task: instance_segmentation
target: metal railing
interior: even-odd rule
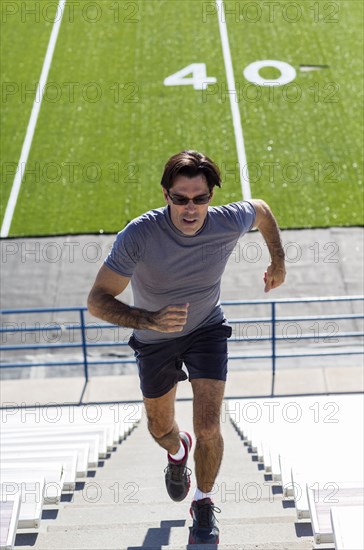
[[[344,331],[338,329],[337,321],[349,321],[353,325],[358,325],[359,321],[364,319],[363,311],[353,312],[354,306],[363,301],[364,296],[342,296],[338,297],[249,300],[231,300],[222,302],[223,310],[240,307],[269,308],[269,315],[262,317],[236,317],[228,316],[229,322],[233,327],[233,334],[229,341],[229,360],[245,360],[270,359],[273,380],[278,360],[288,358],[348,355],[363,355],[362,340],[364,332],[355,326],[355,330]],[[0,328],[2,347],[2,352],[13,352],[12,361],[1,363],[1,368],[83,366],[85,381],[89,380],[89,367],[95,365],[135,363],[134,355],[130,352],[126,357],[118,357],[110,359],[90,358],[90,351],[95,348],[118,348],[128,346],[128,337],[94,341],[89,335],[90,331],[119,331],[120,327],[106,323],[85,322],[86,307],[65,307],[59,308],[8,309],[1,310],[2,322]],[[313,305],[336,305],[335,313],[278,316],[278,308],[287,308],[294,312],[302,310],[304,306],[310,306],[311,310]],[[53,352],[57,350],[66,351],[78,350],[80,357],[69,360],[37,360],[37,353],[41,351]],[[234,344],[264,342],[268,344],[266,353],[258,352],[247,354],[239,349],[237,353],[232,352]],[[57,317],[62,313],[68,316],[77,314],[78,319],[62,323],[52,321],[42,325],[38,319],[47,313]],[[321,341],[330,346],[327,350],[315,349],[297,351],[297,340],[316,342]],[[320,335],[315,328],[323,322],[336,329]],[[31,361],[16,360],[16,356],[27,351],[35,352]],[[244,327],[259,327],[259,332],[252,338],[240,329]],[[341,303],[351,304],[351,311],[339,313],[336,310]],[[37,319],[35,324],[26,324],[22,318],[34,314]],[[341,350],[334,345],[342,338],[351,343]],[[300,328],[300,333],[289,335],[287,327]],[[283,352],[279,351],[279,346],[283,341],[288,351]],[[15,343],[7,344],[10,338],[16,339]],[[30,336],[35,340],[31,343],[26,343]],[[294,351],[290,351],[290,344],[294,344]],[[308,322],[315,323],[306,329]],[[12,320],[4,322],[4,318]],[[75,334],[79,334],[75,342]],[[45,343],[40,343],[41,337]],[[64,342],[65,336],[68,341]]]

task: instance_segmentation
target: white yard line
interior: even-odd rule
[[[65,9],[66,0],[59,0],[56,14],[40,78],[36,92],[31,114],[28,125],[20,157],[4,217],[1,229],[0,235],[3,239],[8,236],[20,190],[23,176],[28,158],[43,98],[43,91],[46,85],[58,35]]]
[[[249,175],[246,157],[244,140],[240,114],[238,103],[238,95],[237,95],[233,68],[231,54],[228,37],[226,21],[223,0],[216,0],[217,11],[224,61],[228,87],[235,137],[238,158],[240,178],[243,198],[246,200],[251,199],[251,192],[249,180]]]

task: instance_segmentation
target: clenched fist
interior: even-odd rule
[[[276,288],[282,284],[285,279],[286,271],[283,263],[279,265],[275,265],[271,264],[268,268],[264,275],[265,289],[263,291],[268,292],[272,289]]]
[[[150,313],[148,321],[148,327],[149,329],[161,332],[181,332],[187,321],[188,308],[189,304],[173,305],[169,305],[158,311]]]

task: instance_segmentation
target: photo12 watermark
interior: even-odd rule
[[[264,260],[266,258],[268,251],[267,243],[258,241],[244,242],[238,241],[234,246],[230,246],[213,243],[201,246],[201,261],[206,264],[213,258],[218,262],[226,261],[228,257],[232,263],[241,263],[254,264]],[[335,264],[340,262],[340,249],[338,243],[333,241],[325,242],[311,242],[304,244],[290,241],[288,242],[283,242],[282,245],[285,255],[285,262],[288,264],[296,264],[301,261],[313,263]]]
[[[249,424],[273,424],[278,422],[292,424],[299,424],[303,425],[308,422],[314,424],[322,423],[325,424],[337,424],[340,420],[340,405],[332,399],[324,402],[312,400],[312,402],[304,404],[298,400],[293,399],[288,401],[270,400],[265,401],[259,400],[226,400],[222,406],[221,417],[222,422],[230,420],[238,425],[242,422]]]
[[[219,165],[223,182],[238,184],[241,180],[253,183],[265,182],[274,184],[278,182],[284,187],[295,184],[309,182],[322,185],[336,183],[340,183],[343,177],[341,165],[332,161],[324,163],[312,159],[308,161],[291,161],[284,163],[280,161],[270,160],[259,162],[250,161],[243,165],[238,162],[234,163],[223,162]],[[275,150],[275,144],[273,138],[265,143],[265,148],[268,154],[274,154]],[[353,164],[353,168],[358,167]]]
[[[14,241],[16,240],[3,241],[0,246],[1,252],[1,263],[5,264],[15,260],[21,263],[25,263],[29,262],[36,263],[47,263],[54,264],[60,262],[65,262],[73,264],[79,261],[96,264],[106,257],[111,248],[111,244],[108,246],[98,241],[81,242],[74,239],[70,240],[58,241],[44,239],[40,240],[32,240]]]
[[[46,162],[36,161],[32,163],[3,162],[1,165],[1,179],[3,184],[11,183],[16,175],[19,175],[22,181],[32,183],[38,183],[43,182],[47,184],[56,184],[61,183],[76,184],[80,183],[95,184],[106,178],[108,182],[117,184],[121,183],[134,184],[139,182],[139,164],[136,162],[129,162],[111,161],[106,163],[100,163],[95,161],[81,162],[73,160],[59,162],[50,160]]]
[[[109,24],[114,23],[135,24],[141,22],[141,16],[140,3],[135,1],[120,2],[119,0],[101,1],[74,0],[62,2],[54,0],[41,0],[29,2],[23,1],[2,0],[1,5],[1,19],[2,23],[19,22],[26,24],[43,23],[53,24],[62,19],[69,24],[78,24],[82,22],[89,25],[94,25],[103,20],[108,22]]]
[[[276,0],[258,1],[242,1],[244,0],[220,3],[209,0],[202,3],[201,14],[202,23],[206,23],[212,18],[218,17],[223,23],[228,22],[243,24],[269,23],[282,22],[289,24],[295,24],[301,22],[320,24],[334,24],[339,23],[342,7],[338,1],[330,1],[326,2],[318,1],[280,1]]]
[[[108,103],[116,103],[133,104],[141,102],[140,94],[140,87],[139,83],[133,81],[123,82],[113,82],[107,83],[94,81],[84,82],[70,81],[60,82],[52,81],[46,82],[41,88],[38,82],[33,82],[3,81],[1,85],[2,87],[2,103],[16,104],[20,103],[25,104],[29,102],[41,103],[41,101],[52,104],[58,103],[79,105],[83,103],[94,104],[104,101]]]
[[[255,63],[250,65],[243,71],[247,82],[236,81],[234,89],[230,89],[226,82],[208,84],[200,90],[202,104],[213,100],[223,104],[232,100],[236,103],[251,104],[269,104],[280,103],[295,104],[302,101],[316,104],[320,103],[327,104],[338,103],[341,99],[339,83],[334,81],[323,82],[317,81],[308,84],[293,81],[296,77],[296,70],[291,66],[292,71],[284,71],[280,65],[281,74],[274,79],[268,79],[261,76],[259,71],[263,68],[276,68],[278,61],[266,60],[258,68]],[[304,72],[309,70],[307,66],[302,66],[299,70]],[[317,70],[329,67],[311,67],[311,70]]]
[[[1,410],[1,421],[2,425],[10,427],[16,425],[20,425],[28,423],[38,426],[69,425],[79,425],[83,423],[92,425],[103,424],[110,422],[111,424],[122,423],[129,427],[134,425],[141,419],[144,412],[141,403],[111,403],[106,405],[102,405],[95,403],[76,405],[72,403],[50,402],[41,405],[38,401],[32,407],[23,402],[18,403],[14,402],[3,402]]]

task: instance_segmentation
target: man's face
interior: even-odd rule
[[[192,178],[178,175],[169,191],[163,190],[166,201],[170,208],[171,220],[176,228],[186,235],[192,236],[201,229],[204,223],[213,193],[209,191],[208,185],[205,176],[202,174]],[[210,195],[208,202],[204,204],[194,204],[191,200],[185,205],[174,204],[171,197],[175,200],[187,197],[190,199],[197,197],[205,197]]]

